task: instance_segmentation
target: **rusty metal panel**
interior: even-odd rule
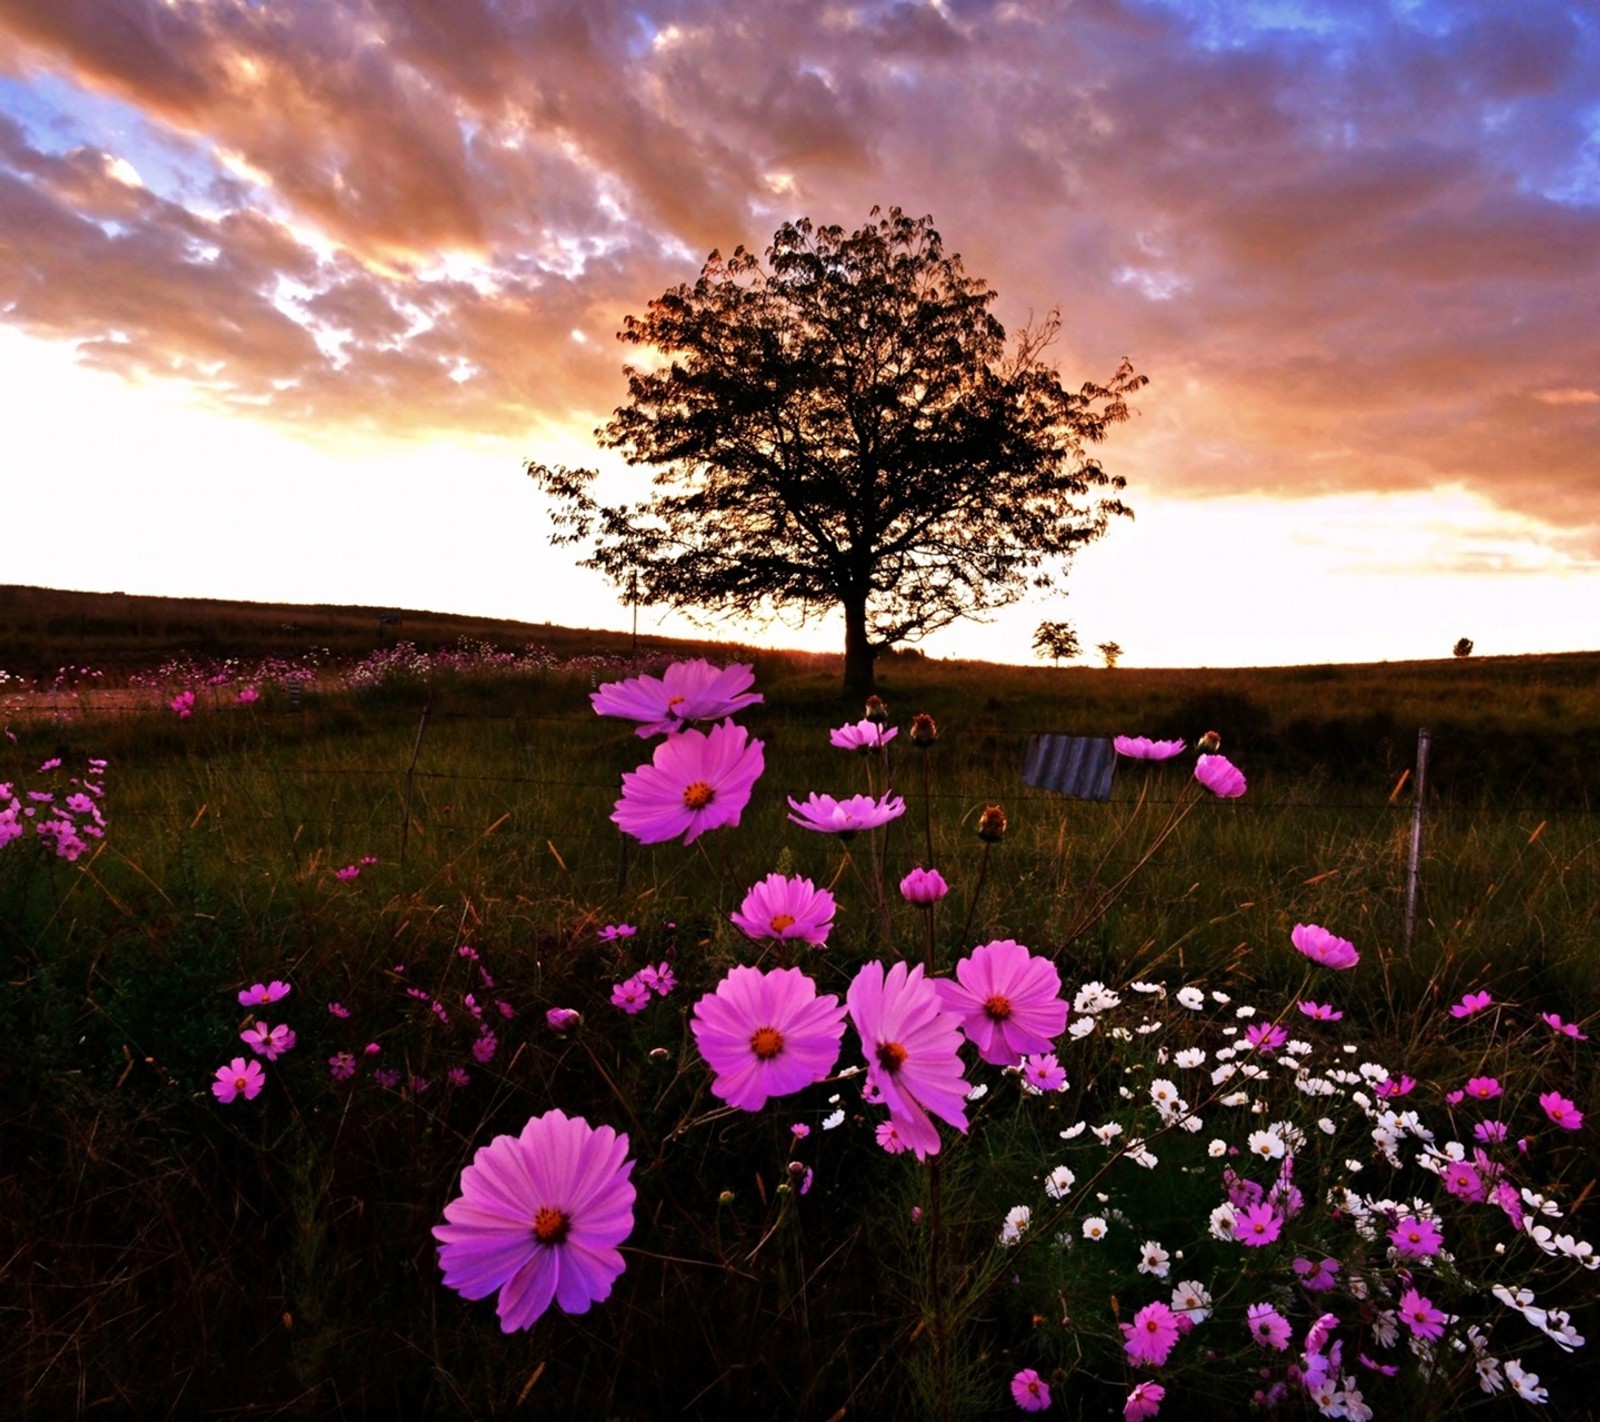
[[[1110,796],[1116,759],[1113,743],[1109,738],[1072,736],[1060,734],[1034,734],[1029,737],[1023,771],[1023,782],[1032,787],[1060,793],[1081,799],[1105,802]]]

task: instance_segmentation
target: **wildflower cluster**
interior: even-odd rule
[[[28,785],[0,781],[0,850],[26,836],[29,829],[60,858],[75,861],[90,848],[90,841],[104,838],[107,824],[102,808],[107,761],[103,758],[89,757],[84,775],[61,778],[62,760],[56,756],[41,763]]]

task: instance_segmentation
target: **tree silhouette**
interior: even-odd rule
[[[1071,660],[1081,655],[1081,648],[1078,636],[1070,624],[1065,622],[1043,621],[1037,627],[1032,644],[1037,655],[1050,657],[1057,664],[1064,658]]]
[[[1455,644],[1453,648],[1453,655],[1458,658],[1466,658],[1471,656],[1474,649],[1474,642],[1471,638],[1462,637]]]
[[[1097,644],[1097,650],[1101,653],[1106,669],[1114,669],[1117,665],[1122,654],[1122,649],[1116,641],[1107,641]]]
[[[625,367],[629,400],[597,434],[598,442],[655,471],[650,496],[630,505],[600,505],[590,491],[596,472],[527,462],[526,471],[555,502],[553,543],[590,545],[583,562],[621,587],[637,572],[643,602],[764,619],[788,610],[804,619],[838,606],[844,615],[846,690],[870,693],[878,652],[1015,601],[1031,586],[1050,587],[1075,550],[1131,512],[1117,496],[1125,485],[1084,452],[1129,415],[1126,397],[1147,383],[1125,359],[1105,385],[1089,383],[1070,393],[1042,356],[1060,326],[1055,312],[1012,342],[989,310],[996,293],[946,252],[931,219],[873,209],[871,222],[851,233],[803,219],[781,226],[762,259],[740,247],[728,259],[713,251],[694,284],[674,286],[625,323],[619,339],[652,354],[648,364]]]

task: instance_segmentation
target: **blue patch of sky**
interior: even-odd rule
[[[131,164],[152,194],[185,204],[217,178],[217,166],[201,143],[154,127],[138,109],[110,97],[94,93],[53,74],[43,73],[24,79],[0,75],[0,109],[22,126],[30,143],[40,152],[54,157],[84,146],[100,149]]]

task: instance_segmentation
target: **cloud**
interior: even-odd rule
[[[1000,291],[999,315],[1013,327],[1059,303],[1066,319],[1057,353],[1068,381],[1105,377],[1125,353],[1154,381],[1103,457],[1133,484],[1175,495],[1415,490],[1457,484],[1533,517],[1596,528],[1600,274],[1600,27],[1585,5],[1529,0],[1512,13],[1445,2],[1247,6],[1187,0],[869,0],[747,6],[731,0],[565,0],[537,5],[444,0],[285,6],[117,0],[14,0],[0,17],[0,65],[21,118],[0,128],[0,318],[33,334],[79,342],[84,360],[121,371],[192,381],[222,405],[321,428],[513,434],[601,422],[623,395],[616,327],[715,248],[763,244],[786,217],[858,225],[874,203],[934,213],[948,245]]]

